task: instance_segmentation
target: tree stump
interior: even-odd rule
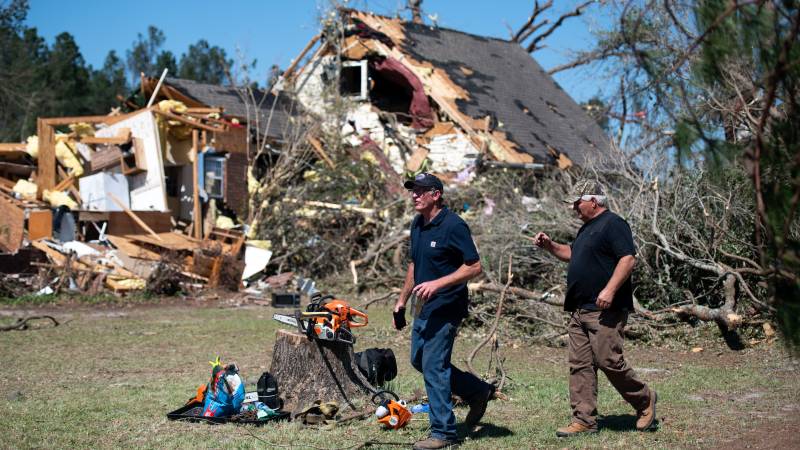
[[[302,334],[286,330],[277,330],[270,372],[277,380],[280,397],[284,400],[284,410],[295,413],[310,405],[317,400],[338,402],[341,410],[347,407],[355,409],[369,399],[370,394],[376,390],[362,375],[356,365],[352,345],[339,342],[310,339]]]

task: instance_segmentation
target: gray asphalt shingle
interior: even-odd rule
[[[602,130],[568,94],[564,92],[536,61],[517,44],[506,40],[483,37],[457,31],[405,22],[406,36],[402,50],[420,61],[427,61],[444,70],[454,82],[469,92],[471,98],[457,102],[461,111],[475,119],[491,115],[496,121],[498,130],[504,131],[510,140],[516,143],[521,150],[534,156],[537,161],[553,162],[548,150],[548,146],[568,156],[577,164],[583,165],[589,155],[599,152],[607,154],[610,144],[609,139]]]

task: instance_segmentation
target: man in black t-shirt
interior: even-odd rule
[[[437,177],[426,173],[422,173],[405,183],[418,213],[411,225],[410,263],[406,273],[404,284],[394,309],[394,325],[398,330],[404,326],[406,304],[411,296],[416,296],[416,311],[412,332],[411,364],[422,373],[429,401],[430,436],[415,443],[413,449],[437,449],[449,447],[458,443],[451,394],[456,394],[471,406],[465,420],[468,431],[481,419],[495,388],[470,373],[462,371],[451,364],[451,356],[458,325],[467,316],[468,300],[467,282],[482,272],[478,253],[467,225],[460,217],[442,204],[443,185]]]
[[[568,327],[570,375],[569,379],[570,401],[573,412],[571,422],[567,427],[559,428],[555,434],[560,437],[597,432],[597,369],[602,370],[615,388],[637,411],[636,427],[642,432],[655,426],[657,394],[639,379],[623,357],[623,332],[629,311],[634,310],[630,275],[634,267],[636,250],[630,228],[626,221],[607,209],[605,196],[601,186],[593,180],[582,180],[575,185],[573,196],[567,200],[584,223],[571,245],[555,243],[542,231],[534,237],[534,243],[569,264],[564,309],[572,313]]]

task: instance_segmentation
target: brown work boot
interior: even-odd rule
[[[455,449],[458,445],[457,441],[444,440],[430,436],[422,440],[416,442],[413,446],[413,450],[424,450],[447,449]]]
[[[655,391],[651,389],[650,401],[648,407],[641,411],[637,411],[638,418],[636,424],[637,431],[645,431],[650,429],[654,426],[656,419],[656,409],[657,395]]]
[[[492,399],[495,390],[494,386],[490,386],[486,390],[475,395],[468,404],[470,408],[466,417],[464,423],[467,428],[468,432],[471,432],[472,430],[478,423],[485,413],[488,402]]]
[[[558,428],[555,434],[559,437],[569,437],[581,434],[588,434],[597,433],[597,427],[590,427],[577,422],[573,422],[568,425],[569,426]]]

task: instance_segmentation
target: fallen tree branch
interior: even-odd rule
[[[369,300],[360,305],[360,306],[366,310],[372,304],[389,298],[394,295],[398,294],[401,290],[398,288],[394,288],[389,292]]]
[[[34,320],[47,319],[51,321],[55,327],[59,326],[59,322],[53,317],[48,315],[44,315],[40,316],[32,316],[24,318],[18,318],[14,324],[0,327],[0,331],[23,330],[28,329],[28,322]]]
[[[507,288],[496,283],[482,281],[475,283],[469,283],[467,288],[471,291],[478,292],[491,292],[500,293],[506,290],[513,296],[524,299],[536,300],[554,306],[563,306],[564,302],[563,297],[558,297],[549,292],[545,292],[543,293],[516,287],[509,287]]]
[[[476,376],[479,376],[472,363],[476,355],[495,335],[502,313],[503,304],[504,304],[507,292],[513,280],[512,267],[512,256],[509,255],[508,271],[507,276],[507,282],[501,291],[495,316],[495,320],[491,329],[484,340],[476,346],[469,356],[466,362],[469,371]]]

